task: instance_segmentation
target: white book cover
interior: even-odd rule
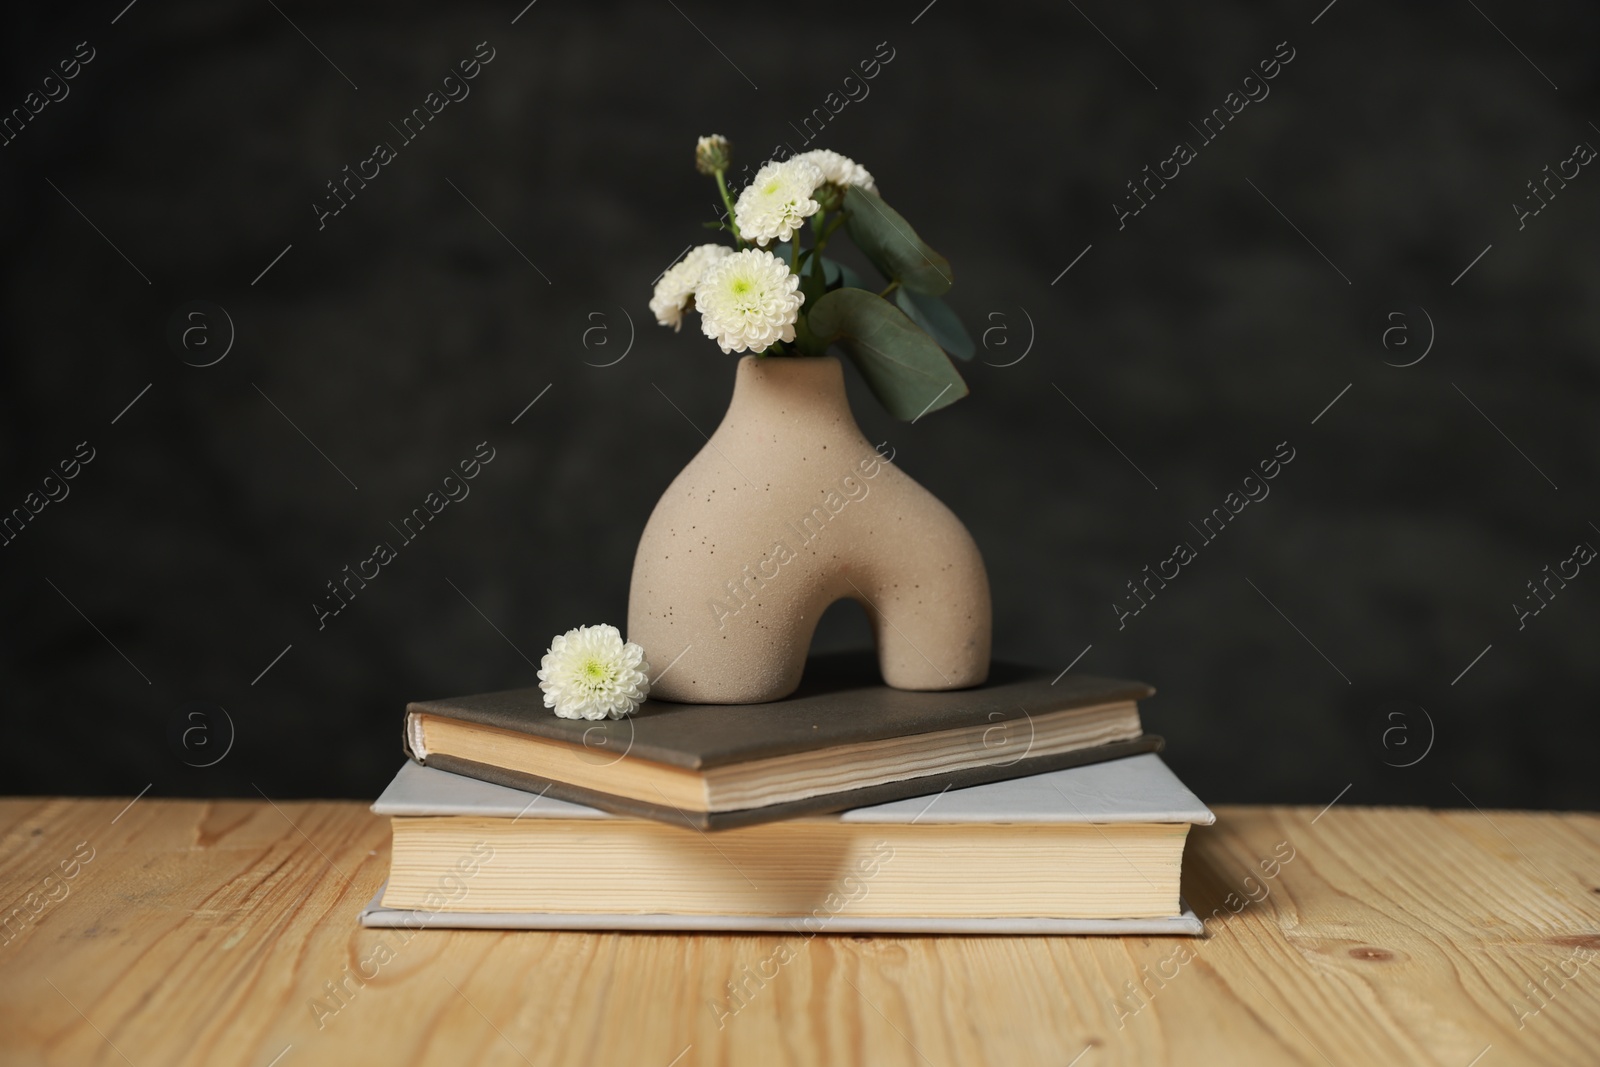
[[[1140,755],[809,818],[868,823],[1187,823],[1209,826],[1216,817],[1153,753]],[[584,915],[537,913],[433,913],[383,907],[381,889],[360,915],[364,927],[722,932],[799,931],[816,922],[811,916],[777,917],[682,915]],[[471,815],[481,817],[568,819],[613,819],[609,813],[407,762],[371,808],[377,814],[391,816]],[[842,934],[873,933],[1011,935],[1200,935],[1204,927],[1181,900],[1182,913],[1171,917],[1127,919],[855,917],[835,914],[822,932]]]

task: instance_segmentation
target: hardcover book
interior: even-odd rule
[[[996,662],[986,685],[961,691],[916,692],[883,686],[870,655],[815,656],[800,690],[785,701],[748,705],[704,705],[648,701],[630,718],[600,722],[560,719],[547,710],[537,687],[408,705],[404,734],[406,753],[424,765],[605,810],[705,829],[723,829],[873,804],[1159,750],[1161,739],[1143,733],[1136,702],[1155,691],[1142,683],[1075,675],[1065,677]]]
[[[408,763],[372,808],[392,818],[393,844],[390,879],[361,918],[366,925],[566,929],[751,930],[1014,933],[1200,933],[1200,926],[1178,897],[1182,852],[1190,825],[1212,823],[1214,816],[1153,753],[713,835],[530,794]]]

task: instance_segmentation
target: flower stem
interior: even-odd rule
[[[725,171],[718,169],[715,174],[721,196],[726,208],[728,224],[738,242],[742,245],[743,241],[736,221],[734,204],[725,179]]]
[[[890,282],[878,295],[881,297],[886,297],[901,285],[898,279]]]
[[[833,234],[845,222],[845,215],[841,212],[834,217],[818,234],[814,243],[816,253],[820,254]]]

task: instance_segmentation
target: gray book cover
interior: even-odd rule
[[[543,695],[537,687],[409,703],[407,716],[429,715],[591,748],[603,745],[608,752],[627,751],[637,758],[694,771],[896,737],[918,736],[966,726],[999,726],[1070,709],[1144,700],[1155,694],[1154,688],[1141,682],[1074,674],[1063,677],[1048,670],[995,661],[985,684],[971,689],[940,691],[898,690],[883,684],[875,656],[868,652],[822,654],[809,659],[800,689],[783,700],[757,704],[691,704],[649,699],[626,719],[593,721],[558,718],[543,706]],[[404,738],[408,755],[426,764],[428,753],[416,751],[417,737],[409,728]],[[995,762],[1005,762],[1008,754],[996,752]]]
[[[558,718],[543,707],[541,691],[533,688],[409,703],[403,733],[404,752],[419,763],[516,789],[542,792],[575,803],[712,831],[819,813],[840,810],[1160,750],[1161,738],[1139,732],[1136,709],[1123,733],[1062,751],[1032,753],[1034,718],[1119,704],[1135,704],[1155,691],[1142,682],[1062,674],[996,661],[986,683],[972,689],[930,692],[897,690],[883,684],[873,654],[856,652],[812,656],[800,689],[784,700],[754,705],[699,705],[650,700],[622,720],[593,722]],[[985,736],[1027,730],[1029,740],[1020,758],[1010,744],[984,745],[981,756],[941,770],[910,772],[894,780],[734,810],[690,810],[477,761],[429,748],[425,723],[434,718],[521,734],[594,752],[625,753],[637,759],[698,773],[760,760],[961,729],[982,728]]]

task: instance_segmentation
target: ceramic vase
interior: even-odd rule
[[[829,605],[844,597],[861,603],[871,621],[883,681],[892,688],[943,691],[979,685],[989,673],[992,602],[979,549],[960,520],[941,502],[897,467],[887,444],[876,449],[859,430],[848,405],[840,362],[832,357],[743,357],[738,365],[732,402],[716,431],[660,498],[641,537],[633,570],[628,613],[628,639],[643,646],[652,669],[652,698],[698,703],[756,703],[782,699],[798,687],[817,620]]]

